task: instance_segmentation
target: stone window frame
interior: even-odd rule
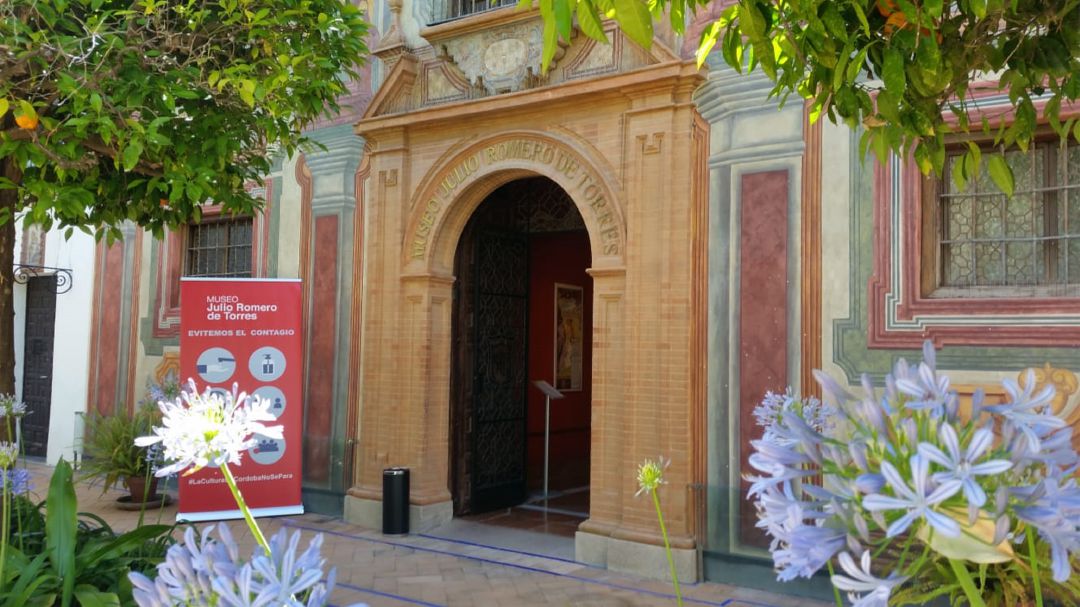
[[[183,247],[182,276],[189,276],[215,278],[252,278],[255,271],[255,221],[252,215],[227,215],[219,213],[212,216],[203,215],[201,221],[188,223],[184,229]],[[194,258],[201,254],[223,255],[225,259],[224,272],[196,273],[191,266]],[[196,246],[195,235],[199,230],[219,226],[230,226],[225,232],[227,241],[206,246]],[[247,248],[247,255],[250,259],[246,272],[230,272],[230,267],[237,254],[242,255],[242,248]],[[237,244],[232,241],[234,226],[247,228],[247,243]]]
[[[1067,275],[1064,281],[1034,285],[946,285],[944,275],[942,191],[952,187],[948,161],[942,176],[928,175],[922,178],[921,238],[918,263],[920,270],[920,287],[922,296],[927,298],[980,299],[996,299],[1014,297],[1044,299],[1080,297],[1080,282],[1069,283]],[[1040,154],[1054,162],[1069,162],[1059,156],[1065,150],[1080,151],[1080,144],[1071,138],[1064,141],[1051,131],[1043,130],[1025,153],[1033,155]],[[1068,175],[1066,165],[1066,183],[1040,183],[1032,194],[1040,192],[1058,197],[1069,193],[1070,182],[1078,176]],[[1053,234],[1046,232],[1044,227],[1044,233],[1015,238],[1061,238],[1046,241],[1055,248],[1068,245],[1068,236],[1080,234],[1076,226],[1070,226],[1068,234]],[[984,157],[995,152],[992,141],[974,138]],[[946,150],[949,156],[957,156],[967,148],[966,140],[958,140]],[[1050,163],[1045,161],[1045,177],[1051,180],[1057,175]],[[1000,243],[1004,246],[1009,237],[1003,233]],[[1048,265],[1044,260],[1039,266],[1044,272]],[[1021,151],[1010,148],[1009,153]],[[1054,270],[1062,269],[1054,265]]]
[[[863,166],[873,175],[864,194],[853,199],[852,204],[872,203],[873,231],[871,236],[872,266],[867,285],[867,347],[874,349],[918,349],[926,338],[932,340],[936,346],[1010,346],[1073,347],[1080,339],[1080,308],[1077,296],[1041,296],[1037,293],[1007,294],[991,297],[951,297],[933,296],[933,285],[924,281],[923,266],[925,224],[923,199],[928,196],[922,175],[912,157],[893,156],[885,164],[868,157]],[[985,117],[993,123],[1012,120],[1012,104],[994,83],[985,83],[974,89],[971,95],[979,104],[969,115],[970,122],[976,123]],[[1064,104],[1061,109],[1061,121],[1080,116],[1080,104]],[[1036,111],[1041,115],[1046,98],[1036,102]],[[956,123],[951,115],[946,118]]]
[[[152,246],[156,248],[156,266],[151,268],[152,306],[150,313],[152,324],[151,336],[156,339],[166,339],[179,337],[180,309],[180,280],[184,273],[186,252],[186,227],[168,231],[164,239],[154,241]],[[265,190],[262,195],[257,195],[257,186],[253,183],[247,188],[263,200],[263,208],[253,216],[252,239],[252,278],[268,276],[270,241],[269,237],[271,209],[273,198],[273,181],[268,178],[262,186]],[[221,206],[209,205],[202,208],[202,221],[210,220],[221,215]]]

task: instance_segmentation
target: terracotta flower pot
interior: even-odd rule
[[[125,482],[130,494],[130,501],[133,503],[154,502],[160,499],[157,493],[157,488],[158,478],[154,476],[149,476],[149,488],[147,488],[147,478],[144,476],[128,476]]]

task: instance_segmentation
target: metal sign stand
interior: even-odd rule
[[[550,404],[552,399],[560,399],[565,398],[563,394],[546,381],[540,380],[534,380],[534,384],[545,396],[545,422],[544,445],[543,497],[545,513],[548,508],[549,486],[549,450],[550,428]]]

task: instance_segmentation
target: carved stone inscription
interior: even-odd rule
[[[581,205],[587,206],[599,228],[600,250],[606,255],[618,254],[621,249],[621,235],[613,206],[614,202],[607,199],[598,175],[569,152],[543,140],[520,138],[500,142],[484,148],[468,156],[444,172],[436,188],[435,194],[424,205],[424,210],[409,244],[410,257],[422,258],[427,254],[432,230],[447,205],[452,201],[460,186],[484,166],[494,166],[507,161],[525,161],[549,166],[562,175],[570,185],[568,193]]]

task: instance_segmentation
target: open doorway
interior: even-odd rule
[[[590,464],[592,281],[586,271],[591,259],[589,240],[583,220],[570,197],[555,182],[539,177],[511,181],[491,193],[472,215],[459,241],[455,261],[450,433],[450,482],[455,516],[490,525],[537,531],[572,538],[577,526],[588,517]],[[545,396],[533,383],[540,379],[556,387],[565,397],[551,401],[549,425],[545,418]],[[545,426],[549,431],[546,497],[544,456]]]

